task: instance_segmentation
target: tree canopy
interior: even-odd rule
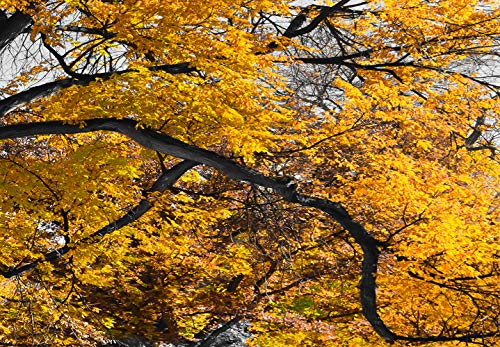
[[[0,346],[92,346],[136,336],[152,343],[182,342],[192,346],[206,346],[214,335],[242,320],[250,322],[250,346],[369,346],[425,344],[432,346],[498,345],[500,341],[500,164],[498,156],[500,103],[499,70],[500,11],[495,0],[314,1],[142,0],[1,0],[0,5],[0,285]]]

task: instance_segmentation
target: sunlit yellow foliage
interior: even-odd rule
[[[0,53],[3,74],[0,89],[0,316],[0,345],[91,346],[136,335],[155,344],[192,341],[236,317],[250,322],[250,346],[388,346],[363,307],[359,295],[368,248],[330,216],[264,182],[296,182],[294,193],[335,201],[372,237],[377,254],[375,315],[395,334],[394,344],[427,343],[433,347],[466,346],[470,342],[493,346],[500,344],[500,163],[498,159],[500,104],[498,81],[499,13],[497,1],[415,0],[290,2],[278,0],[233,1],[89,0],[25,1],[0,1],[5,18],[24,12],[33,22],[11,42],[0,22]],[[131,131],[102,127],[83,132],[93,121],[110,119],[134,122],[134,129],[150,136],[145,141],[132,141]],[[186,158],[184,148],[199,155],[181,177],[161,189],[158,182]],[[71,131],[36,131],[20,136],[15,134],[32,125],[74,126]],[[160,141],[168,144],[161,150],[153,150]],[[293,31],[291,22],[304,19]],[[252,180],[234,173],[244,171]]]

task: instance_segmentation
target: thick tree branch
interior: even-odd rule
[[[26,33],[32,22],[31,17],[19,11],[17,11],[12,15],[4,20],[0,21],[0,50],[10,44],[15,38],[24,33]]]
[[[38,135],[84,133],[93,131],[106,130],[122,133],[145,147],[167,154],[216,168],[231,178],[252,183],[272,189],[290,202],[298,203],[304,206],[316,208],[321,210],[329,215],[345,228],[362,248],[364,253],[362,268],[362,279],[360,285],[360,293],[363,312],[378,334],[387,340],[391,341],[399,338],[381,320],[377,312],[375,276],[379,253],[377,241],[358,223],[351,218],[347,212],[340,204],[323,199],[297,193],[294,186],[266,176],[238,164],[213,152],[189,145],[167,135],[145,128],[138,128],[136,121],[128,119],[119,120],[115,119],[94,119],[86,121],[83,125],[64,124],[60,121],[45,122],[13,125],[0,127],[0,139],[14,138]]]
[[[52,82],[33,87],[28,89],[24,91],[0,100],[0,117],[3,116],[21,106],[36,99],[48,96],[55,93],[60,90],[69,87],[73,85],[86,85],[90,82],[74,79],[65,79]]]
[[[410,341],[466,341],[486,337],[497,336],[499,331],[451,336],[417,337],[401,336],[395,333],[386,325],[378,314],[376,290],[376,275],[379,256],[379,247],[384,245],[375,239],[362,225],[353,219],[341,204],[324,199],[298,193],[295,189],[295,185],[285,183],[281,180],[269,177],[236,163],[213,152],[190,145],[169,136],[147,128],[138,128],[138,122],[130,119],[92,119],[80,125],[71,125],[58,121],[11,125],[0,127],[0,139],[7,139],[38,135],[83,133],[95,131],[113,131],[123,134],[147,148],[170,155],[214,167],[233,179],[244,181],[269,188],[290,202],[321,210],[330,216],[343,227],[363,250],[363,257],[361,273],[360,292],[360,298],[363,314],[378,334],[387,341],[403,340]]]
[[[146,128],[142,129],[137,128],[138,122],[130,119],[123,119],[121,120],[109,118],[111,119],[98,119],[88,120],[81,124],[65,124],[61,121],[39,122],[0,127],[0,139],[24,137],[38,135],[87,133],[88,132],[103,130],[118,132],[129,137],[143,146],[153,150],[180,158],[194,161],[203,164],[217,168],[231,178],[238,180],[247,181],[266,187],[284,190],[289,189],[286,185],[238,164],[215,153],[190,145],[164,134]]]
[[[101,36],[106,39],[110,39],[116,37],[116,33],[110,32],[105,29],[106,28],[101,29],[95,28],[89,28],[85,27],[68,25],[64,26],[59,25],[55,27],[58,29],[56,30],[73,32],[82,33]]]
[[[470,148],[479,140],[481,135],[482,135],[482,131],[480,127],[484,125],[485,123],[485,117],[483,116],[479,116],[481,117],[478,117],[473,127],[472,126],[473,131],[471,133],[465,140],[465,144],[466,148]]]
[[[75,85],[85,86],[98,79],[107,80],[114,75],[119,75],[138,71],[134,69],[127,69],[125,70],[118,71],[111,73],[102,73],[90,75],[77,74],[76,78],[69,78],[47,83],[30,88],[24,91],[0,100],[0,117],[5,115],[11,111],[27,103],[35,100],[39,98],[46,97],[53,94],[62,89]],[[180,63],[176,64],[168,64],[148,67],[149,71],[162,71],[171,74],[183,74],[197,71],[196,68],[190,66],[189,63]]]

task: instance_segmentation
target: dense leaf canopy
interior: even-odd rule
[[[435,346],[498,345],[500,341],[500,163],[498,158],[500,9],[496,0],[313,1],[155,0],[0,0],[0,346],[93,346],[134,336],[154,344],[174,341],[203,347],[217,333],[244,319],[251,324],[251,346],[370,346],[420,344]]]

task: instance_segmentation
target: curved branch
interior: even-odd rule
[[[295,185],[271,178],[236,163],[213,152],[190,145],[169,136],[147,128],[137,128],[138,122],[130,119],[91,119],[80,125],[65,124],[60,121],[42,122],[26,124],[20,124],[0,127],[0,139],[14,138],[38,135],[83,133],[104,130],[118,132],[134,140],[143,146],[153,150],[216,168],[231,178],[252,183],[272,189],[290,202],[298,203],[304,206],[316,208],[328,214],[350,233],[350,234],[362,248],[364,255],[360,288],[361,303],[364,315],[371,324],[376,332],[385,339],[392,341],[398,338],[382,321],[377,312],[375,276],[379,256],[378,243],[358,222],[354,221],[344,208],[340,204],[323,199],[300,194],[295,191]]]
[[[89,83],[74,79],[64,79],[52,82],[51,82],[30,88],[24,91],[0,100],[0,117],[6,114],[27,103],[40,98],[48,96],[55,93],[60,90],[74,85],[85,85]]]
[[[22,34],[27,32],[28,28],[31,26],[32,20],[30,16],[19,11],[18,11],[11,15],[10,17],[0,21],[0,50],[8,45],[17,37]],[[5,15],[4,13],[1,14]]]
[[[251,182],[266,187],[276,189],[282,189],[284,193],[288,187],[283,183],[265,176],[250,169],[240,165],[213,152],[189,145],[183,142],[169,136],[147,128],[138,128],[138,122],[130,119],[120,119],[107,118],[105,119],[92,119],[81,123],[83,124],[66,124],[60,121],[37,122],[26,124],[20,124],[0,127],[0,139],[8,139],[38,135],[85,133],[95,131],[112,131],[120,133],[130,138],[145,147],[153,150],[180,158],[190,160],[217,168],[231,178],[238,180]]]
[[[83,133],[95,131],[114,131],[122,134],[150,149],[170,155],[210,166],[216,168],[229,177],[237,180],[244,181],[269,188],[290,202],[321,210],[330,216],[345,229],[361,248],[363,252],[363,257],[359,290],[363,315],[369,321],[376,333],[388,341],[402,340],[411,341],[468,341],[479,338],[497,336],[500,332],[475,333],[453,336],[434,336],[422,337],[400,336],[395,333],[386,325],[378,314],[376,290],[376,275],[379,256],[379,248],[384,245],[375,239],[362,225],[353,219],[341,204],[325,199],[306,195],[297,192],[295,184],[287,183],[275,178],[271,178],[210,151],[190,145],[165,134],[157,132],[148,128],[140,128],[137,121],[129,119],[91,119],[80,125],[65,124],[61,121],[44,122],[12,125],[0,127],[0,139],[6,139],[38,135]]]
[[[0,117],[21,106],[36,99],[49,96],[61,90],[74,85],[86,86],[90,83],[99,79],[103,80],[107,80],[116,75],[120,75],[139,71],[135,69],[127,69],[110,73],[102,73],[89,75],[79,74],[75,74],[74,78],[68,78],[55,81],[36,86],[8,97],[0,100]],[[199,71],[190,65],[187,61],[186,63],[171,64],[167,64],[148,67],[148,70],[153,72],[158,71],[162,71],[171,74],[184,74]]]

